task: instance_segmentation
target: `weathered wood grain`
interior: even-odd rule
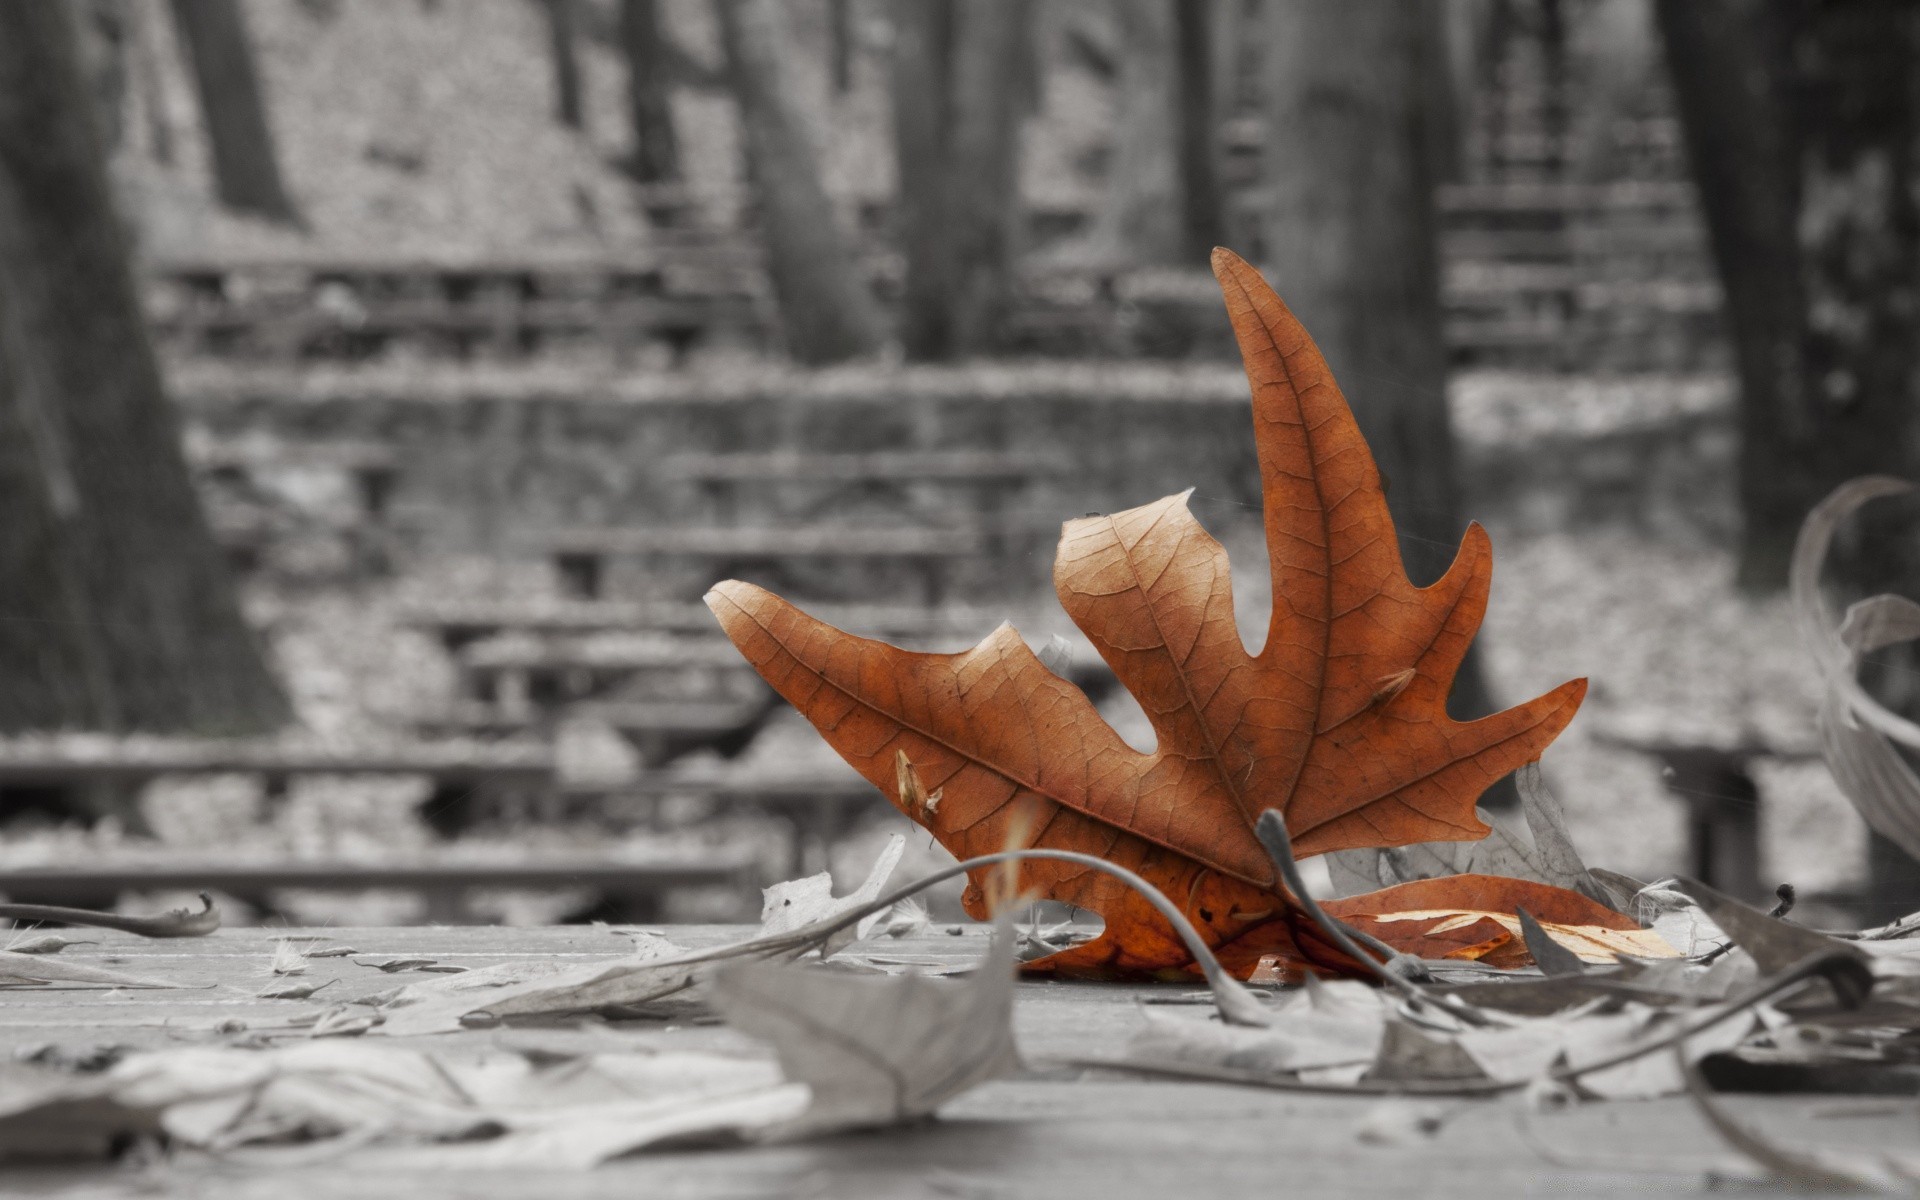
[[[1438,1137],[1397,1145],[1364,1144],[1357,1135],[1378,1102],[1104,1076],[1046,1065],[1070,1057],[1116,1052],[1139,1024],[1142,999],[1176,1000],[1194,989],[1026,982],[1018,994],[1015,1024],[1029,1073],[972,1091],[928,1125],[804,1144],[648,1154],[588,1172],[417,1173],[355,1170],[352,1156],[319,1162],[268,1156],[5,1171],[6,1195],[60,1197],[204,1197],[208,1200],[374,1200],[417,1196],[720,1197],[1094,1197],[1100,1200],[1241,1195],[1478,1197],[1512,1195],[1686,1194],[1706,1191],[1711,1173],[1739,1168],[1683,1100],[1592,1105],[1528,1115],[1519,1099],[1440,1102],[1446,1121]],[[0,990],[0,1051],[11,1055],[40,1044],[170,1046],[205,1038],[224,1019],[265,1025],[308,1005],[253,998],[272,978],[268,966],[274,937],[315,935],[359,950],[351,958],[311,959],[304,980],[340,979],[322,995],[348,999],[430,976],[384,973],[353,961],[417,956],[472,968],[523,957],[611,958],[625,950],[626,939],[603,927],[546,928],[234,929],[193,944],[144,942],[113,932],[63,953],[76,961],[189,983],[200,990],[136,992]],[[1745,1120],[1801,1144],[1896,1145],[1910,1139],[1912,1101],[1845,1102],[1813,1097],[1734,1097],[1729,1103]],[[720,1025],[693,1023],[696,1010],[684,1005],[658,1021],[583,1021],[450,1035],[438,1045],[489,1042],[563,1048],[739,1046],[745,1039]],[[985,948],[982,929],[935,926],[923,936],[887,942],[876,952],[894,958],[961,963]],[[736,927],[674,927],[663,932],[686,945],[713,944],[742,934]]]

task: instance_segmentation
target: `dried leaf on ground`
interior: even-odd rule
[[[276,940],[269,965],[270,972],[276,975],[296,975],[305,973],[307,966],[305,953],[295,944],[286,940]]]
[[[1459,875],[1411,882],[1366,895],[1322,902],[1326,912],[1403,952],[1431,959],[1466,958],[1501,966],[1519,966],[1529,961],[1516,911],[1525,907],[1553,939],[1587,962],[1608,963],[1623,954],[1646,958],[1674,957],[1679,953],[1663,939],[1628,918],[1578,893],[1516,878]]]
[[[1572,841],[1560,803],[1546,785],[1537,761],[1521,767],[1515,778],[1531,840],[1507,824],[1506,818],[1477,809],[1477,813],[1492,831],[1480,841],[1422,843],[1400,847],[1343,850],[1325,856],[1336,895],[1346,896],[1423,879],[1465,874],[1482,874],[1526,879],[1578,892],[1609,906],[1618,908],[1609,892],[1587,868]]]
[[[154,917],[128,916],[116,913],[49,905],[0,903],[0,919],[9,919],[19,922],[55,922],[63,924],[111,929],[157,939],[204,937],[220,928],[221,917],[209,894],[202,892],[199,896],[203,906],[199,912],[182,907]]]
[[[70,945],[89,944],[98,944],[82,940],[72,940],[57,934],[45,934],[26,938],[7,945],[4,949],[13,953],[33,955],[56,954]]]
[[[453,1031],[482,1014],[494,1019],[581,1011],[641,1004],[683,992],[716,965],[734,959],[789,958],[813,949],[830,950],[841,942],[839,931],[829,933],[825,927],[876,898],[898,861],[905,838],[895,834],[864,881],[849,897],[836,899],[807,887],[798,907],[817,914],[816,919],[792,928],[787,923],[788,904],[775,905],[772,928],[764,927],[746,941],[702,950],[687,950],[662,938],[635,947],[635,953],[610,961],[579,966],[551,964],[513,964],[469,973],[433,986],[411,988],[395,997],[378,1032],[391,1036]]]
[[[0,979],[23,981],[54,986],[119,987],[149,989],[173,989],[193,986],[161,979],[135,975],[67,960],[0,950]]]
[[[1018,1068],[1012,1030],[1014,960],[1011,929],[1002,921],[984,961],[962,982],[906,975],[877,978],[804,970],[774,963],[736,963],[718,970],[712,980],[713,1001],[730,1024],[773,1044],[788,1079],[807,1084],[811,1097],[806,1113],[771,1134],[787,1136],[901,1123],[932,1113],[940,1104],[977,1084]]]
[[[1826,688],[1819,719],[1821,751],[1836,782],[1870,826],[1913,855],[1920,855],[1920,777],[1894,743],[1920,748],[1920,726],[1886,708],[1861,686],[1856,675],[1864,655],[1920,636],[1920,607],[1905,597],[1878,595],[1853,605],[1836,631],[1820,594],[1820,575],[1834,534],[1847,518],[1873,499],[1911,493],[1912,485],[1897,478],[1870,476],[1844,483],[1812,510],[1802,525],[1790,568],[1791,593],[1802,639],[1818,665]]]
[[[1856,958],[1864,967],[1870,956],[1852,943],[1768,915],[1693,879],[1678,878],[1669,886],[1695,900],[1722,931],[1753,958],[1762,974],[1774,974],[1818,954]]]
[[[1123,513],[1066,523],[1054,574],[1061,604],[1149,715],[1159,742],[1151,754],[1132,751],[1079,690],[1049,671],[1008,625],[963,654],[917,654],[841,632],[761,589],[733,580],[715,586],[707,601],[739,650],[870,782],[892,794],[898,754],[908,754],[943,800],[936,810],[909,813],[962,859],[1002,848],[1016,819],[1031,820],[1043,848],[1087,850],[1140,873],[1179,903],[1209,941],[1249,971],[1265,953],[1308,957],[1333,970],[1354,970],[1292,906],[1252,828],[1264,809],[1281,809],[1300,857],[1350,848],[1484,837],[1474,801],[1499,776],[1535,759],[1571,718],[1584,692],[1583,680],[1471,724],[1451,721],[1443,702],[1485,608],[1492,556],[1485,532],[1473,525],[1453,566],[1437,584],[1418,590],[1406,578],[1377,470],[1342,395],[1305,330],[1248,264],[1221,250],[1214,261],[1252,386],[1275,601],[1266,648],[1247,654],[1235,623],[1225,550],[1191,517],[1184,493]],[[1067,974],[1149,973],[1188,966],[1193,959],[1167,923],[1129,888],[1071,864],[1024,863],[1020,886],[1104,917],[1103,936],[1027,966]],[[965,896],[970,913],[986,915],[985,879],[976,874]]]
[[[790,965],[738,962],[715,976],[716,1000],[743,1030],[771,1041],[785,1075],[766,1059],[716,1052],[621,1053],[575,1056],[502,1051],[440,1055],[382,1042],[307,1041],[265,1050],[200,1047],[134,1054],[96,1078],[0,1075],[0,1159],[56,1150],[99,1157],[117,1137],[162,1131],[181,1144],[217,1151],[295,1140],[355,1148],[357,1166],[584,1167],[661,1143],[730,1138],[781,1140],[914,1120],[976,1084],[1016,1067],[1011,1025],[1014,961],[1004,926],[980,968],[966,981],[855,976]],[[50,1143],[43,1134],[51,1124],[63,1133]]]

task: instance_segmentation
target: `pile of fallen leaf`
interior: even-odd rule
[[[582,1165],[668,1143],[778,1140],[917,1120],[976,1083],[1019,1069],[1011,1027],[1016,975],[1205,980],[1211,1013],[1145,1006],[1132,1042],[1078,1066],[1322,1093],[1472,1097],[1517,1093],[1537,1105],[1689,1092],[1729,1143],[1796,1184],[1906,1186],[1920,1179],[1920,1154],[1834,1157],[1773,1145],[1714,1108],[1710,1088],[1912,1090],[1901,1065],[1920,1041],[1920,914],[1875,931],[1829,934],[1791,923],[1792,892],[1765,913],[1685,878],[1646,883],[1584,864],[1534,761],[1579,706],[1581,681],[1474,723],[1449,720],[1443,702],[1486,606],[1491,549],[1476,526],[1446,577],[1418,590],[1404,576],[1377,471],[1333,379],[1301,326],[1247,264],[1221,251],[1215,260],[1251,378],[1276,600],[1267,647],[1247,654],[1234,623],[1224,550],[1188,515],[1184,497],[1065,525],[1055,576],[1062,604],[1154,722],[1155,750],[1135,752],[1007,626],[963,654],[917,654],[836,631],[765,591],[728,581],[708,597],[733,642],[849,762],[964,861],[940,874],[885,892],[904,841],[897,836],[853,895],[836,899],[826,874],[767,889],[761,927],[749,939],[695,950],[640,932],[629,955],[584,965],[535,960],[466,971],[415,958],[363,962],[388,974],[432,976],[359,997],[320,996],[329,983],[301,981],[309,960],[354,950],[280,946],[267,998],[306,1003],[275,1024],[204,1029],[198,1043],[101,1064],[15,1065],[0,1075],[0,1154],[95,1152],[142,1133],[226,1153],[290,1140],[443,1165]],[[1824,646],[1836,699],[1823,725],[1836,776],[1887,829],[1915,815],[1916,777],[1888,754],[1911,733],[1847,685],[1859,654],[1920,632],[1920,607],[1879,598],[1857,607]],[[433,1049],[432,1037],[535,1018],[656,1015],[663,1005],[708,1012],[768,1044],[770,1053],[536,1054],[507,1047]],[[912,973],[861,944],[925,924],[912,895],[962,873],[972,914],[1000,922],[990,952],[959,980]],[[153,987],[170,983],[59,963],[57,935],[0,952],[0,987]],[[1809,522],[1796,571],[1811,623],[1821,617],[1811,581],[1837,521],[1887,484],[1841,493]],[[1013,930],[1006,913],[1036,897],[1099,913],[1105,927]],[[1487,784],[1517,769],[1524,831],[1475,808]],[[1347,897],[1321,902],[1306,890],[1295,859],[1325,853]],[[155,935],[207,935],[209,914],[179,914],[135,929]]]

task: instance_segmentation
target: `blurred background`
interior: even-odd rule
[[[1048,572],[1060,521],[1195,488],[1193,510],[1231,549],[1245,638],[1259,645],[1269,604],[1246,390],[1205,254],[1223,243],[1262,266],[1325,349],[1377,454],[1416,583],[1439,576],[1469,518],[1490,528],[1498,562],[1490,613],[1452,705],[1467,717],[1588,675],[1590,699],[1543,764],[1590,862],[1649,878],[1684,870],[1756,900],[1790,880],[1816,919],[1862,920],[1920,908],[1920,867],[1859,819],[1818,756],[1820,685],[1784,591],[1800,519],[1835,484],[1868,472],[1913,476],[1920,363],[1920,10],[1896,0],[418,0],[47,0],[0,7],[0,889],[19,900],[140,905],[210,887],[238,921],[737,919],[755,912],[759,884],[827,866],[856,876],[889,830],[910,831],[909,870],[943,857],[744,666],[699,601],[712,581],[737,576],[773,587],[844,628],[925,649],[962,649],[1008,618],[1139,747],[1152,734],[1053,600]],[[1828,564],[1836,596],[1912,586],[1911,522],[1884,502]],[[1898,706],[1917,678],[1898,649],[1875,655],[1874,687]]]

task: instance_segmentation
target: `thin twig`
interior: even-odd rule
[[[1358,943],[1350,929],[1330,916],[1309,894],[1292,855],[1290,839],[1282,817],[1277,810],[1267,809],[1257,821],[1255,831],[1294,899],[1335,946],[1365,967],[1383,983],[1395,989],[1412,1002],[1433,1004],[1468,1024],[1485,1027],[1493,1023],[1490,1018],[1457,997],[1433,993],[1369,955]],[[1390,959],[1396,952],[1384,946]]]
[[[1272,1013],[1238,980],[1228,973],[1188,918],[1158,888],[1137,873],[1093,855],[1072,851],[1041,849],[1006,850],[967,859],[896,890],[822,924],[808,927],[806,941],[819,941],[936,884],[988,865],[1033,860],[1045,860],[1069,862],[1105,872],[1134,888],[1173,926],[1213,990],[1221,1017],[1230,1024],[1265,1026],[1272,1023]]]

